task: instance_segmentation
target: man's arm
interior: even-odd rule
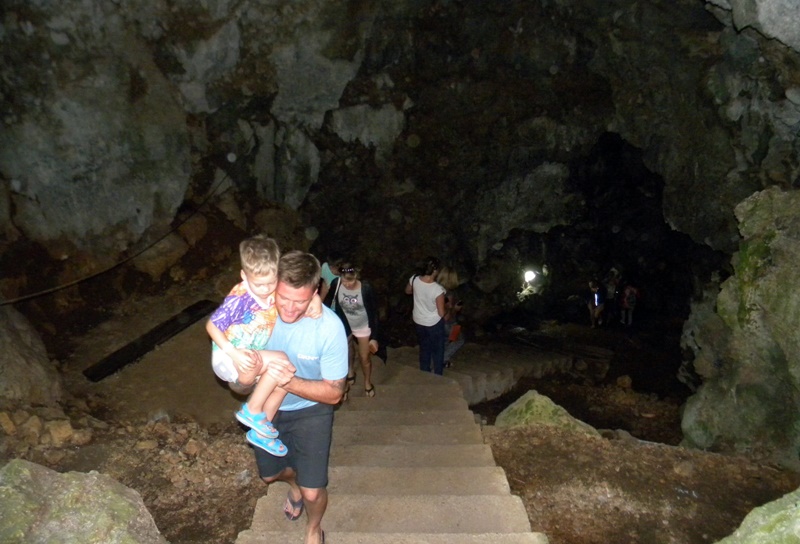
[[[333,380],[309,380],[295,376],[284,386],[285,390],[298,396],[321,403],[334,405],[341,401],[345,388],[345,379]]]
[[[333,380],[309,380],[295,375],[295,366],[287,359],[270,359],[267,373],[285,390],[302,398],[325,404],[337,404],[343,397],[345,386],[345,379]]]
[[[269,357],[267,373],[276,380],[278,385],[288,392],[312,401],[327,404],[337,404],[341,399],[345,389],[345,378],[334,380],[312,380],[295,376],[296,368],[282,352],[283,357]]]

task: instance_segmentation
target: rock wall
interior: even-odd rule
[[[45,346],[36,330],[24,316],[10,306],[0,307],[0,409],[6,409],[11,407],[36,405],[55,406],[62,397],[62,384],[54,364],[49,360]]]
[[[474,279],[471,305],[481,316],[514,305],[518,275],[530,249],[541,260],[555,254],[578,256],[550,267],[553,287],[569,291],[568,278],[586,278],[599,263],[571,246],[591,247],[591,237],[644,238],[634,222],[600,233],[602,209],[588,205],[596,193],[591,186],[602,164],[580,166],[603,135],[611,132],[635,148],[663,187],[637,189],[658,196],[665,223],[706,247],[732,254],[741,240],[733,210],[744,198],[767,187],[794,188],[800,178],[800,62],[797,25],[787,24],[800,9],[800,1],[739,0],[634,2],[627,0],[591,3],[570,0],[496,3],[437,0],[301,0],[294,2],[207,0],[36,3],[9,0],[2,23],[0,162],[0,258],[4,299],[12,299],[110,268],[163,237],[165,244],[107,282],[123,293],[127,286],[183,280],[196,264],[203,239],[189,243],[170,232],[192,215],[213,226],[227,221],[231,240],[253,231],[284,232],[303,247],[313,244],[321,252],[340,244],[366,261],[365,273],[392,308],[403,304],[400,287],[415,260],[436,253]],[[751,354],[742,346],[723,356],[745,361]]]
[[[0,471],[0,537],[3,542],[83,542],[87,544],[116,543],[166,544],[137,492],[104,475],[93,472],[86,474],[75,472],[60,474],[37,464],[15,459],[8,462]]]
[[[800,191],[785,191],[774,187],[750,196],[735,208],[742,237],[740,249],[732,258],[735,274],[723,283],[716,299],[716,311],[693,327],[688,327],[684,342],[695,352],[694,369],[703,379],[703,384],[685,406],[682,426],[687,445],[706,449],[729,450],[770,455],[783,464],[800,467],[800,341],[796,333],[800,324],[800,305],[794,288],[800,281],[800,273],[796,265],[800,256],[800,221],[796,211],[800,205]]]

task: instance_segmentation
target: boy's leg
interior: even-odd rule
[[[287,394],[287,391],[280,387],[275,387],[266,399],[262,406],[262,410],[269,421],[273,421],[283,401]]]
[[[266,372],[266,363],[265,365],[255,353],[254,356],[254,364],[252,368],[248,370],[243,370],[236,367],[238,375],[237,383],[242,388],[250,388],[251,391],[255,385],[260,375]]]
[[[220,349],[214,349],[212,352],[212,367],[216,376],[221,380],[227,383],[230,389],[239,395],[245,396],[250,394],[253,390],[255,379],[255,374],[251,375],[242,373],[229,355]]]
[[[265,372],[261,376],[247,402],[248,409],[254,414],[266,412],[265,408],[268,399],[276,389],[277,385],[277,381]],[[274,411],[271,416],[274,417]]]
[[[275,440],[278,435],[277,429],[272,425],[271,420],[264,415],[264,405],[268,397],[277,386],[277,382],[266,373],[269,364],[262,359],[260,355],[256,355],[257,364],[255,369],[259,371],[258,375],[251,377],[254,383],[248,386],[241,383],[242,379],[247,380],[253,374],[249,371],[244,378],[240,377],[240,381],[235,385],[231,383],[231,388],[236,392],[250,395],[239,411],[235,415],[237,420],[254,430],[261,435]]]

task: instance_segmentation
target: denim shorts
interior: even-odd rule
[[[299,486],[311,489],[327,488],[329,457],[332,435],[334,407],[331,405],[318,403],[310,407],[292,411],[279,411],[273,421],[280,434],[280,439],[288,449],[288,454],[284,457],[276,457],[259,448],[254,448],[256,460],[260,477],[267,478],[275,476],[288,467],[292,467],[296,473],[296,481]]]

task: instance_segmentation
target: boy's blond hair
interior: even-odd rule
[[[241,242],[239,247],[241,267],[245,273],[257,276],[277,275],[278,265],[280,258],[280,251],[278,246],[274,239],[267,237],[263,234],[259,234],[250,238],[246,239]]]
[[[439,272],[437,278],[437,282],[449,291],[454,289],[458,287],[459,283],[459,279],[457,271],[451,267],[445,266]]]

